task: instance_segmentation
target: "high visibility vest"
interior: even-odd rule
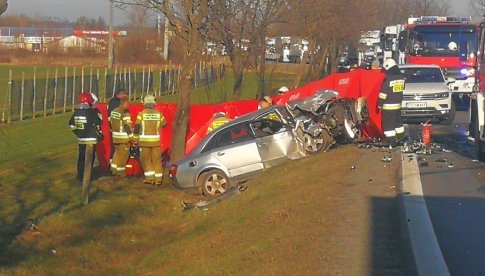
[[[154,147],[160,145],[160,128],[166,125],[166,120],[162,113],[157,110],[149,108],[145,108],[144,110],[139,113],[136,119],[135,126],[135,130],[134,137],[138,142],[140,146],[145,147]]]

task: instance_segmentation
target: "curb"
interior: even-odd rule
[[[421,180],[417,160],[417,155],[413,154],[402,158],[402,180],[401,185],[403,193],[402,197],[403,201],[404,216],[417,270],[419,275],[434,276],[450,275],[447,265],[444,259],[436,237],[428,211],[422,188]]]

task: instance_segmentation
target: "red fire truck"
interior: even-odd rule
[[[485,162],[485,19],[481,23],[478,31],[479,35],[478,52],[477,54],[478,58],[477,75],[475,88],[471,98],[470,109],[470,113],[469,135],[471,139],[475,141],[479,160]]]
[[[444,71],[445,77],[456,80],[449,83],[450,89],[454,92],[455,101],[458,100],[468,108],[469,103],[468,99],[473,90],[475,82],[477,59],[477,31],[478,25],[471,22],[469,18],[463,17],[452,17],[425,16],[418,18],[409,18],[407,23],[399,36],[399,46],[400,54],[404,56],[405,63],[420,64],[432,64],[440,66]]]

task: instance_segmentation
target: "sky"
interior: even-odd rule
[[[23,13],[32,16],[36,15],[43,16],[57,17],[63,19],[68,19],[72,21],[84,15],[93,18],[104,17],[107,22],[109,11],[109,0],[9,0],[9,8],[6,14],[19,13]],[[469,16],[470,14],[468,2],[471,0],[449,0],[451,5],[450,15],[461,16]],[[117,9],[114,19],[115,24],[121,24],[125,22],[125,13]]]
[[[37,15],[42,16],[57,17],[61,19],[67,19],[72,21],[84,15],[90,18],[97,18],[101,16],[108,21],[109,13],[109,0],[8,0],[9,5],[6,14],[22,13],[31,16]],[[123,11],[115,8],[114,21],[115,24],[121,24],[125,22],[125,18],[126,16]]]

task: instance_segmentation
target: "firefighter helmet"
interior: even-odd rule
[[[84,91],[86,92],[82,92],[79,96],[79,103],[85,103],[90,104],[90,105],[94,103],[94,100],[90,92]]]
[[[279,88],[278,92],[279,94],[283,94],[289,91],[289,88],[285,86],[281,86],[283,87]]]
[[[387,71],[393,67],[398,65],[397,64],[395,60],[391,58],[389,58],[385,60],[383,66],[386,71]]]
[[[151,95],[146,95],[144,98],[143,103],[146,104],[155,104],[156,102],[155,96]]]
[[[99,100],[99,99],[94,93],[90,92],[91,95],[93,99],[93,104],[97,103]]]
[[[451,41],[448,45],[449,50],[453,51],[457,51],[458,50],[458,46],[457,43],[452,41],[452,43]]]
[[[213,119],[218,118],[227,117],[226,113],[224,112],[217,112],[213,115]]]

